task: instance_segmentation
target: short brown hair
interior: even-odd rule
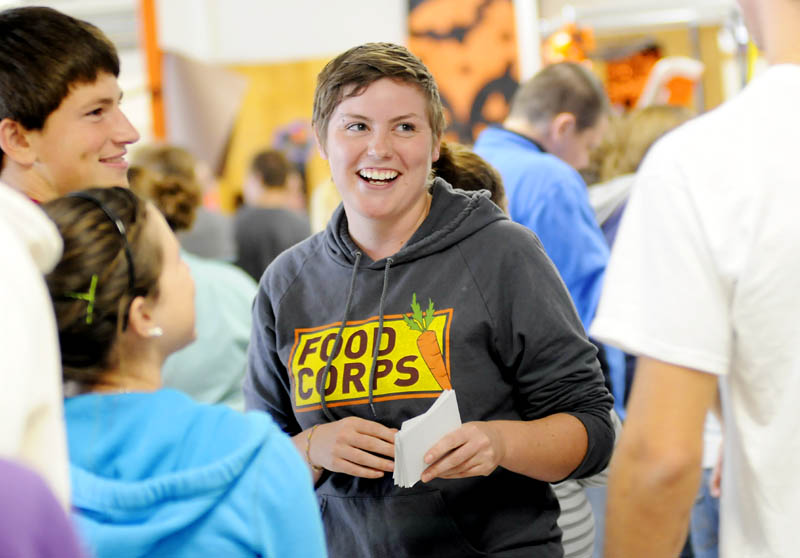
[[[93,188],[47,202],[42,207],[58,228],[64,243],[63,256],[53,271],[46,275],[45,279],[53,301],[59,335],[64,380],[75,382],[87,389],[97,383],[105,372],[115,364],[114,348],[131,302],[136,296],[158,296],[158,283],[162,266],[162,249],[146,231],[147,219],[146,203],[127,188],[113,187],[109,188]],[[86,193],[111,211],[124,225],[126,234],[123,240],[115,224],[97,203],[78,196]],[[125,241],[130,247],[133,263],[133,289],[130,283],[130,268],[125,252]],[[94,275],[96,284],[92,303],[75,295],[90,293]]]
[[[441,137],[445,127],[444,112],[437,84],[429,70],[422,61],[402,46],[390,43],[367,43],[350,49],[328,62],[318,76],[314,99],[312,121],[321,142],[325,142],[330,117],[344,98],[359,95],[372,83],[383,78],[388,78],[417,86],[426,97],[429,122],[435,139]],[[351,91],[344,90],[352,85]]]
[[[128,177],[131,188],[139,195],[153,202],[165,218],[171,229],[176,232],[190,229],[195,219],[197,207],[202,204],[202,189],[196,177],[195,170],[196,160],[188,151],[180,147],[163,144],[154,144],[141,147],[134,151],[132,159],[133,165],[129,170]]]
[[[284,153],[275,149],[259,151],[253,158],[250,167],[251,171],[256,173],[261,183],[266,187],[280,187],[285,185],[289,174],[293,171],[293,167]]]
[[[533,124],[549,121],[562,112],[575,115],[577,131],[581,131],[596,125],[601,116],[608,111],[609,103],[607,95],[599,79],[589,70],[582,65],[570,62],[562,62],[547,66],[518,88],[511,101],[509,117],[523,119]]]
[[[477,154],[465,145],[453,142],[443,141],[440,148],[440,157],[433,165],[433,171],[436,176],[444,179],[454,187],[469,191],[486,189],[491,193],[491,200],[505,211],[507,210],[505,192],[501,176],[498,171]]]

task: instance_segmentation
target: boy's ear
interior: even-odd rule
[[[18,164],[27,167],[33,165],[36,160],[36,154],[33,148],[29,137],[30,131],[25,128],[18,122],[8,118],[0,120],[0,147],[5,155]]]
[[[554,139],[558,140],[562,140],[575,130],[577,125],[577,120],[574,114],[567,112],[563,112],[556,115],[551,121],[550,128],[550,132]]]
[[[316,125],[313,128],[313,135],[315,144],[319,152],[322,159],[327,160],[327,154],[322,141],[320,139],[319,132]]]

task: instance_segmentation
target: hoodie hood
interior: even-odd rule
[[[272,436],[279,435],[277,428],[271,428],[266,417],[253,414],[243,415],[221,406],[198,405],[178,391],[165,389],[154,393],[90,394],[69,398],[65,402],[74,508],[85,536],[98,556],[145,556],[168,548],[177,533],[191,533],[200,522],[206,522],[209,514],[223,512],[221,503],[234,489]],[[253,497],[253,491],[248,489],[248,499]]]
[[[63,246],[62,240],[54,224],[41,209],[22,194],[4,184],[0,183],[0,221],[6,223],[26,247],[40,272],[44,274],[49,273],[55,266],[61,257]]]
[[[450,247],[494,222],[508,218],[489,198],[490,194],[488,190],[474,191],[466,191],[454,188],[441,178],[436,178],[431,187],[432,200],[429,214],[407,243],[395,254],[391,256],[392,265],[410,262]],[[334,259],[344,265],[350,266],[355,263],[356,255],[360,250],[349,235],[346,215],[341,203],[333,215],[324,234],[326,249]],[[384,260],[372,262],[364,255],[365,262],[360,265],[370,269],[384,268]]]
[[[334,341],[334,347],[321,374],[322,386],[327,381],[333,359],[339,348],[344,328],[350,316],[357,277],[362,260],[368,261],[362,267],[373,270],[383,268],[383,285],[379,300],[377,339],[381,338],[384,325],[384,311],[389,282],[391,266],[406,264],[449,248],[498,220],[508,219],[504,213],[489,200],[489,192],[485,190],[469,192],[452,188],[450,184],[440,178],[436,178],[431,187],[432,202],[428,215],[406,244],[394,255],[375,262],[370,260],[357,246],[349,234],[346,215],[342,203],[336,210],[325,233],[325,245],[330,256],[341,265],[352,266],[352,272],[341,322]],[[379,357],[379,348],[376,344],[372,355],[369,377],[374,377]],[[368,391],[368,401],[373,417],[378,417],[373,402],[374,385],[370,381]],[[328,420],[335,420],[329,409],[323,392],[321,399],[322,410]]]

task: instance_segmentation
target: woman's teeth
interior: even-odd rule
[[[358,173],[361,178],[375,184],[383,183],[394,179],[400,174],[396,171],[390,170],[362,170]]]

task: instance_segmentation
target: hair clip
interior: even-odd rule
[[[123,244],[124,251],[128,265],[128,290],[132,300],[137,294],[135,287],[135,276],[133,256],[130,245],[128,241],[126,228],[123,222],[114,211],[99,199],[89,192],[83,191],[68,193],[66,197],[71,197],[83,199],[89,201],[99,207],[110,221],[114,224]],[[130,305],[125,310],[121,325],[121,329],[124,333],[127,327]],[[135,200],[135,195],[127,188],[120,188],[118,187],[113,190],[124,192]]]
[[[92,324],[94,303],[95,301],[96,290],[98,279],[98,274],[93,274],[91,278],[90,287],[88,293],[73,293],[75,292],[64,293],[64,296],[68,298],[77,299],[87,301],[86,324]]]

